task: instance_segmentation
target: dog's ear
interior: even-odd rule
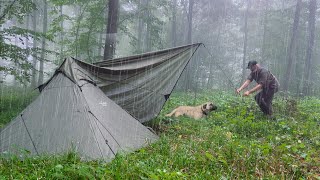
[[[207,104],[204,104],[202,108],[205,109],[207,108]]]

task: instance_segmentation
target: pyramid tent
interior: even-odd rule
[[[155,141],[158,137],[141,123],[154,118],[160,111],[175,85],[183,70],[200,44],[195,44],[176,48],[123,58],[116,59],[90,64],[71,58],[67,58],[48,81],[39,87],[41,93],[34,101],[13,120],[0,131],[0,153],[20,153],[21,149],[26,150],[32,154],[53,154],[65,152],[72,149],[79,153],[83,157],[94,159],[100,158],[110,160],[120,151],[131,151]]]
[[[23,111],[20,115],[1,131],[0,138],[0,147],[1,151],[8,151],[12,152],[21,148],[28,150],[33,154],[51,154],[65,152],[72,149],[78,151],[82,156],[97,159],[95,158],[111,159],[119,150],[128,151],[133,150],[157,139],[157,136],[130,115],[124,110],[107,97],[104,94],[100,89],[91,84],[87,84],[80,89],[77,85],[61,73],[58,73],[41,93],[39,97]]]

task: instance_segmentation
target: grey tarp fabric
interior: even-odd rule
[[[200,45],[199,43],[171,49],[154,52],[133,56],[103,61],[93,64],[88,64],[72,58],[67,59],[58,70],[58,71],[62,72],[73,81],[80,85],[79,83],[91,83],[95,84],[111,99],[133,116],[141,122],[145,122],[150,120],[158,115],[167,99],[170,95],[182,72],[193,55]],[[39,88],[42,89],[46,84]]]
[[[15,152],[24,149],[34,154],[52,154],[65,152],[69,150],[76,150],[82,157],[93,159],[101,158],[109,161],[119,150],[126,151],[131,151],[156,140],[157,136],[144,126],[111,100],[98,88],[90,83],[84,85],[80,88],[61,73],[57,73],[50,82],[42,91],[38,98],[31,104],[15,119],[4,128],[0,134],[0,152]]]
[[[124,58],[115,59],[112,61],[104,61],[96,63],[94,65],[112,70],[113,82],[109,84],[99,83],[98,85],[106,95],[127,111],[133,116],[141,122],[145,122],[150,120],[158,115],[167,99],[170,95],[182,72],[195,52],[201,44],[197,43],[191,45],[140,55]]]
[[[140,123],[148,121],[155,117],[160,111],[173,89],[183,70],[200,44],[191,45],[129,57],[103,61],[94,64],[90,64],[71,58],[67,58],[48,81],[39,87],[41,93],[37,99],[32,103],[15,119],[8,124],[0,133],[0,152],[13,152],[21,148],[29,151],[33,154],[41,154],[46,153],[50,154],[64,152],[72,149],[78,151],[83,157],[110,159],[120,150],[128,151],[136,149],[156,140],[158,137]]]
[[[93,65],[71,58],[66,60],[57,71],[62,72],[73,81],[81,86],[81,83],[92,83],[96,85],[111,99],[124,109],[130,114],[141,122],[145,122],[150,120],[158,115],[167,99],[170,95],[181,74],[193,55],[201,44],[199,43],[165,50],[127,57],[98,62]],[[40,87],[40,91],[49,81]]]

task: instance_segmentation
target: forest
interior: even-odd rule
[[[0,129],[4,127],[39,96],[38,87],[46,83],[56,72],[66,58],[72,57],[90,64],[141,54],[160,51],[197,43],[201,43],[181,75],[172,93],[158,115],[144,125],[150,127],[159,137],[158,141],[131,153],[118,153],[112,161],[108,162],[98,160],[84,161],[78,153],[73,151],[57,155],[32,156],[25,158],[0,154],[0,179],[320,179],[320,6],[320,1],[314,0],[147,0],[1,0],[0,8]],[[280,90],[275,95],[273,102],[274,118],[269,120],[261,112],[252,95],[248,97],[234,93],[247,78],[250,72],[247,68],[248,61],[256,61],[263,67],[269,70],[280,81]],[[211,100],[218,106],[217,111],[212,112],[205,118],[197,120],[187,117],[166,117],[165,115],[178,106],[185,105],[195,106]]]

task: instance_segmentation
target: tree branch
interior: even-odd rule
[[[12,8],[14,4],[17,0],[14,0],[4,11],[4,12],[0,17],[0,21],[3,19],[9,10],[10,9]]]

